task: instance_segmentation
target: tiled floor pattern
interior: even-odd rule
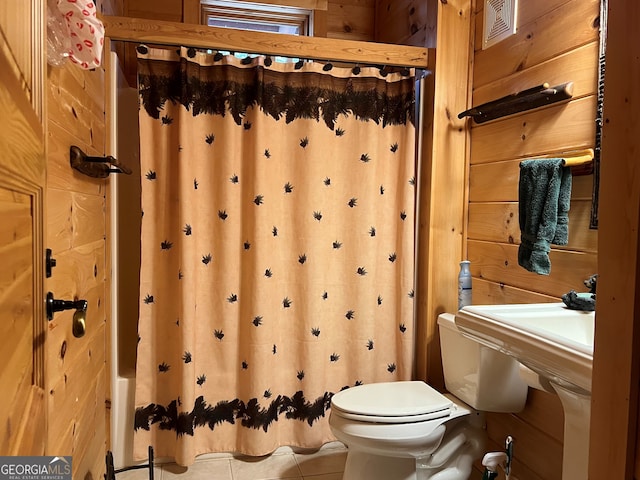
[[[323,446],[321,449],[312,451],[300,450],[286,447],[279,449],[271,455],[263,457],[255,457],[224,455],[210,455],[199,457],[191,467],[182,467],[172,463],[158,464],[154,471],[154,480],[320,480],[341,480],[346,458],[346,449],[340,442],[334,442]],[[145,480],[149,478],[147,469],[141,469],[118,473],[115,480]]]

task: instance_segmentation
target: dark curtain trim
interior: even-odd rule
[[[276,120],[283,118],[289,123],[296,119],[322,119],[329,129],[333,130],[338,116],[351,114],[364,121],[373,121],[384,126],[414,124],[415,107],[414,78],[410,77],[394,82],[368,77],[337,78],[330,75],[313,72],[279,72],[260,66],[241,68],[231,65],[202,66],[182,58],[179,62],[138,59],[139,91],[143,108],[153,118],[158,119],[167,101],[182,105],[194,115],[205,114],[224,115],[228,112],[239,126],[249,107],[258,107]]]
[[[179,399],[171,402],[166,406],[154,404],[136,408],[134,426],[135,430],[143,429],[149,431],[152,424],[158,424],[159,430],[174,430],[177,436],[188,435],[193,436],[196,428],[208,426],[212,431],[219,424],[226,422],[234,425],[236,420],[240,420],[243,427],[267,431],[270,425],[279,419],[280,415],[285,414],[285,418],[307,422],[310,426],[321,417],[325,417],[325,412],[330,408],[330,404],[333,393],[326,392],[312,402],[306,400],[302,391],[298,391],[291,397],[279,395],[265,408],[261,407],[257,398],[252,398],[246,403],[238,399],[218,402],[215,406],[208,405],[203,396],[196,398],[191,412],[178,412],[178,407],[181,403]]]

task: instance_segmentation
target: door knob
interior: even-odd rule
[[[79,338],[83,337],[85,333],[86,329],[86,309],[77,309],[73,316],[72,329],[73,337]]]
[[[66,310],[74,309],[76,310],[73,316],[72,332],[75,338],[80,338],[85,334],[86,326],[86,313],[88,306],[88,302],[85,300],[59,300],[54,298],[54,294],[52,292],[48,292],[46,298],[46,307],[47,317],[49,321],[53,320],[54,313]]]

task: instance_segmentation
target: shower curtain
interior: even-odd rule
[[[139,47],[140,150],[142,174],[142,253],[135,423],[135,457],[146,458],[148,444],[154,446],[156,455],[174,457],[179,464],[191,465],[196,455],[211,452],[237,452],[262,456],[281,446],[317,447],[334,439],[327,423],[331,396],[342,389],[364,383],[410,379],[413,359],[415,171],[414,72],[385,73],[374,67],[339,68],[315,62],[277,63],[264,56],[244,59],[184,47],[177,51]]]

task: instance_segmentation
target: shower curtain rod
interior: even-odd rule
[[[105,15],[101,19],[105,27],[105,35],[112,40],[150,44],[155,44],[238,51],[249,53],[309,59],[347,62],[374,65],[384,65],[425,69],[431,69],[435,63],[435,50],[419,47],[359,41],[300,36],[262,32],[248,31],[164,21]]]

